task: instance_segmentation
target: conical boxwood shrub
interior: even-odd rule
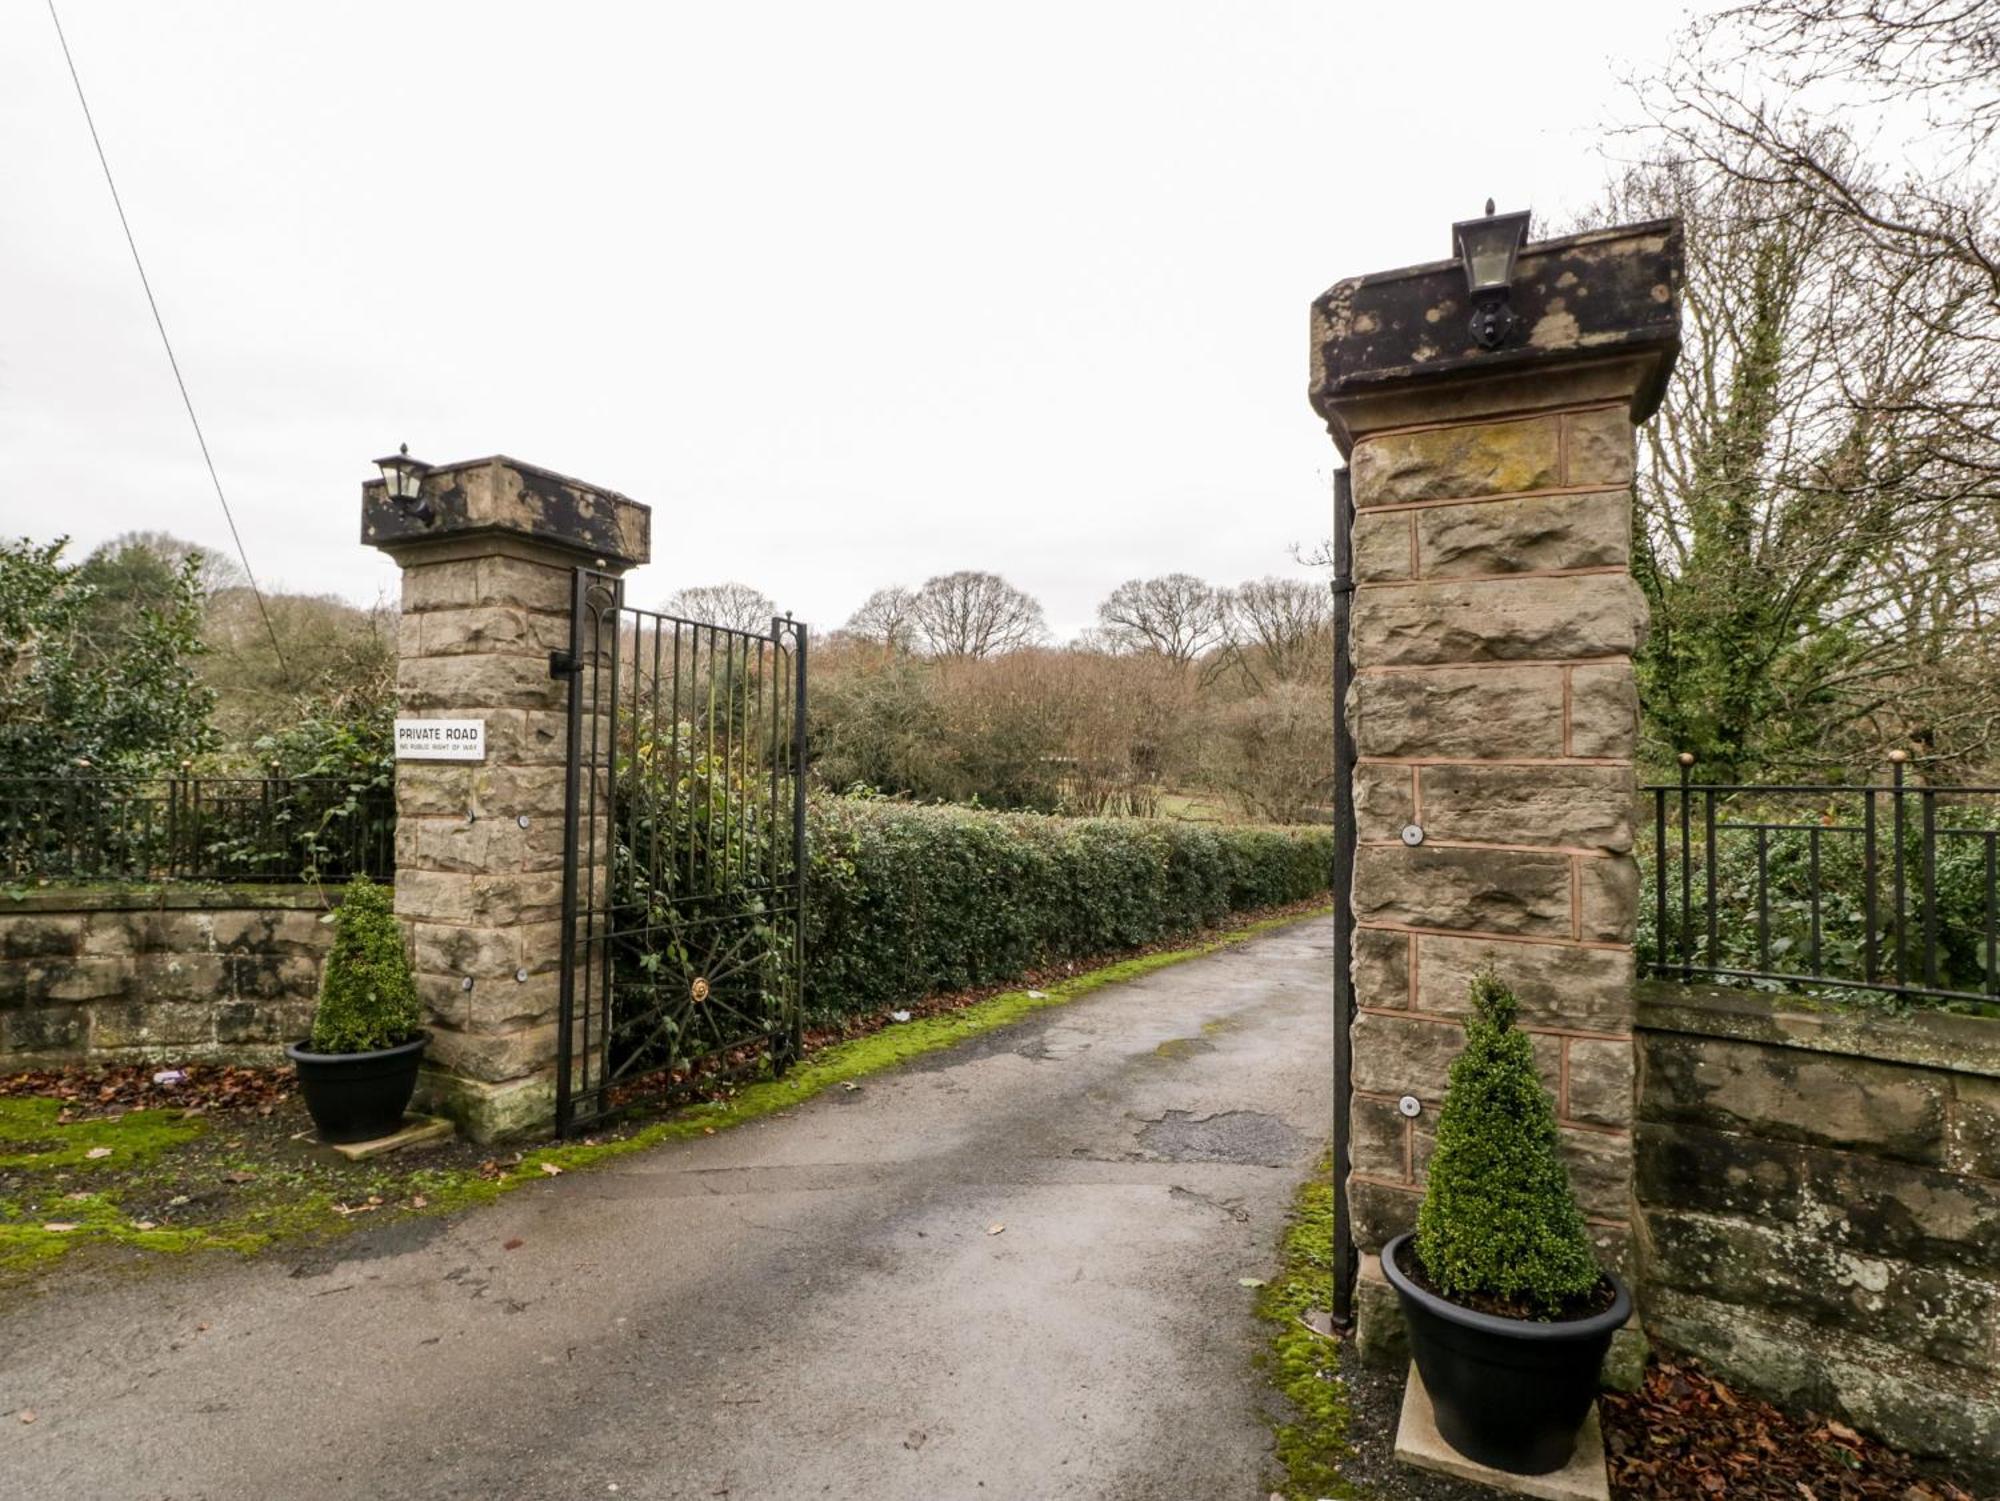
[[[393,912],[393,891],[357,876],[349,885],[334,918],[334,940],[323,969],[311,1040],[312,1051],[324,1053],[360,1053],[388,1048],[410,1041],[420,1028],[421,1010],[399,926]]]
[[[1474,1008],[1464,1050],[1452,1065],[1416,1232],[1416,1252],[1436,1291],[1453,1300],[1482,1297],[1527,1305],[1539,1318],[1557,1315],[1567,1301],[1592,1291],[1601,1277],[1585,1222],[1571,1192],[1552,1104],[1536,1072],[1531,1038],[1514,1027],[1517,998],[1489,969],[1475,976],[1470,988]]]

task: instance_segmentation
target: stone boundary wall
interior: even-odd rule
[[[1917,1453],[1947,1458],[1969,1479],[2000,1489],[2000,1020],[1939,1013],[1887,1016],[1820,1008],[1724,987],[1648,982],[1640,987],[1637,1188],[1643,1231],[1642,1314],[1656,1340],[1696,1354],[1728,1378],[1793,1406],[1834,1414]]]
[[[0,897],[0,1070],[95,1058],[179,1061],[275,1061],[283,1045],[306,1034],[310,1026],[322,960],[332,941],[332,926],[322,920],[340,899],[339,886],[41,889],[17,898]]]

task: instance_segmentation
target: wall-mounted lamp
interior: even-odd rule
[[[395,454],[377,460],[388,496],[404,514],[412,516],[422,524],[429,525],[435,514],[429,500],[422,495],[423,480],[432,468],[428,463],[410,457],[407,442]]]
[[[1511,286],[1518,254],[1528,234],[1530,211],[1495,215],[1493,200],[1487,200],[1485,217],[1456,223],[1453,227],[1453,246],[1465,273],[1472,306],[1471,335],[1480,349],[1498,349],[1513,333],[1519,320],[1511,307]]]

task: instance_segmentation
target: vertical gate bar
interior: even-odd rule
[[[1679,927],[1679,947],[1681,958],[1681,972],[1684,979],[1693,974],[1692,873],[1690,765],[1684,762],[1680,771],[1679,808],[1681,909]]]
[[[1655,973],[1664,976],[1667,970],[1668,916],[1668,861],[1666,806],[1667,792],[1664,786],[1656,786],[1654,790],[1655,810],[1654,880],[1655,892]]]
[[[2000,893],[2000,863],[2000,834],[1989,830],[1984,837],[1985,868],[1985,964],[1988,993],[2000,997],[2000,901],[1996,900]]]
[[[1938,987],[1937,934],[1937,856],[1936,789],[1928,785],[1921,791],[1924,900],[1923,936],[1925,985],[1934,990]]]
[[[1331,881],[1335,903],[1333,971],[1334,1037],[1334,1110],[1332,1152],[1334,1233],[1330,1327],[1344,1335],[1355,1327],[1355,1291],[1358,1267],[1351,1224],[1348,1180],[1351,1162],[1352,1025],[1355,1010],[1351,965],[1353,933],[1352,880],[1356,843],[1353,794],[1355,751],[1347,716],[1346,699],[1352,676],[1350,644],[1353,595],[1352,558],[1353,507],[1350,470],[1342,466],[1334,473],[1334,578],[1331,586],[1334,629],[1333,677],[1335,853]]]
[[[721,890],[727,892],[730,888],[732,822],[736,814],[736,791],[734,778],[736,663],[737,635],[731,630],[724,637],[725,665],[722,681],[723,703],[723,818],[721,831]]]
[[[1716,816],[1717,793],[1712,786],[1704,789],[1704,886],[1706,910],[1706,957],[1708,970],[1712,971],[1719,967],[1717,892],[1717,864],[1718,858]]]
[[[568,1132],[573,1109],[572,1083],[576,953],[579,763],[580,758],[582,633],[585,581],[584,569],[573,570],[569,644],[568,699],[566,713],[565,817],[563,855],[556,1098],[557,1131]]]
[[[1880,971],[1878,923],[1878,870],[1876,790],[1871,780],[1864,792],[1864,918],[1865,926],[1864,949],[1864,979],[1871,982],[1878,978]]]
[[[646,909],[646,950],[651,953],[655,910],[660,897],[659,884],[659,851],[661,822],[666,812],[662,780],[662,748],[660,742],[660,720],[661,660],[665,617],[653,616],[653,681],[650,705],[651,741],[647,768],[650,778],[653,802],[644,868]],[[670,796],[671,783],[665,783],[664,792]]]
[[[1906,981],[1906,882],[1905,859],[1906,814],[1905,773],[1903,760],[1894,761],[1892,786],[1894,879],[1894,936],[1895,982],[1900,988]]]
[[[1759,968],[1768,973],[1770,969],[1770,921],[1768,891],[1768,866],[1769,826],[1760,823],[1757,827],[1757,851]]]
[[[806,945],[805,931],[807,863],[807,627],[802,621],[795,624],[795,664],[796,684],[793,699],[793,866],[794,892],[793,943],[794,975],[791,1001],[791,1053],[796,1058],[802,1051]]]
[[[769,716],[770,742],[769,749],[770,787],[764,833],[767,847],[766,876],[774,909],[779,903],[778,827],[779,809],[779,775],[780,757],[779,736],[782,695],[780,676],[787,667],[782,641],[781,621],[775,616],[771,623],[771,699]]]
[[[608,1106],[616,1012],[616,975],[612,940],[616,905],[615,871],[617,827],[617,787],[616,764],[618,737],[617,712],[623,665],[622,644],[624,614],[624,585],[622,577],[611,580],[608,616],[611,622],[610,715],[605,731],[604,788],[606,848],[602,867],[605,881],[605,921],[602,928],[599,984],[603,998],[597,1046],[604,1055],[599,1064],[600,1113]]]
[[[1817,977],[1821,972],[1822,917],[1821,870],[1822,827],[1814,824],[1809,831],[1810,952],[1809,973]]]

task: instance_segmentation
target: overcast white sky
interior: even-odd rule
[[[1557,219],[1594,197],[1606,174],[1597,132],[1625,104],[1619,78],[1663,55],[1681,8],[1564,1],[1512,8],[1314,3],[664,3],[294,4],[59,0],[84,84],[253,564],[266,584],[368,600],[395,585],[394,566],[358,542],[358,484],[399,441],[435,462],[501,451],[623,491],[654,506],[654,557],[630,597],[652,605],[677,585],[743,579],[816,624],[836,626],[872,588],[962,567],[992,568],[1038,596],[1065,635],[1123,578],[1180,569],[1228,582],[1292,568],[1286,545],[1324,535],[1332,449],[1304,401],[1308,302],[1339,277],[1448,254],[1448,225],[1492,197]],[[13,0],[0,25],[0,534],[72,535],[79,552],[124,529],[161,528],[219,547],[228,539],[129,258],[43,0]]]

